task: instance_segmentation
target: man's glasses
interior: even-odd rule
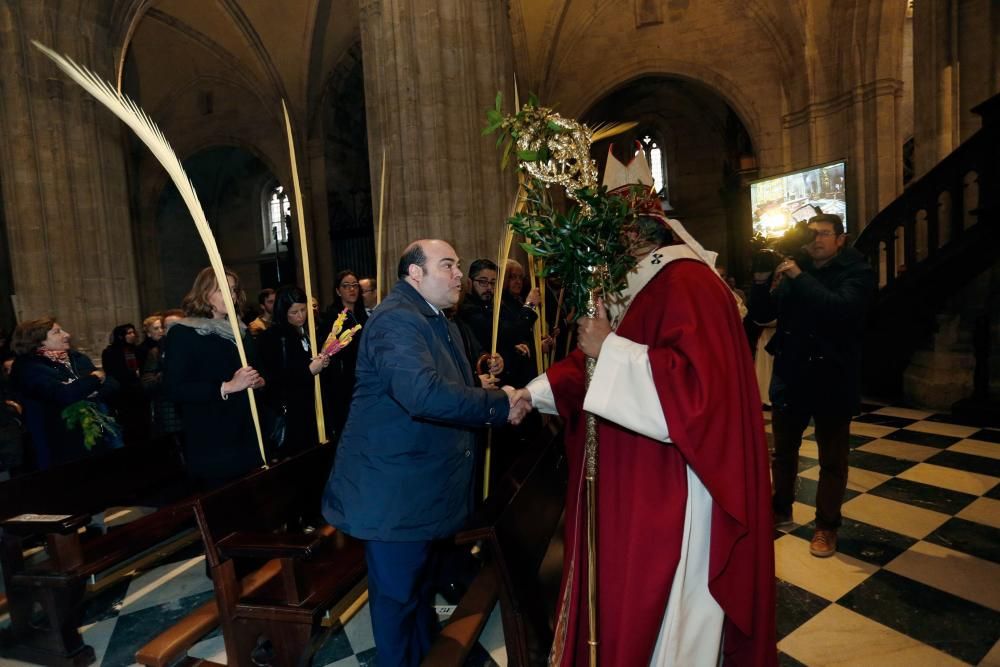
[[[369,294],[375,292],[374,288],[362,288],[361,291],[362,294]]]
[[[488,286],[491,287],[495,287],[497,283],[496,279],[491,280],[484,278],[476,278],[471,281],[475,283],[479,286],[484,288]]]
[[[358,282],[345,282],[340,284],[340,288],[350,290],[355,290],[359,289],[360,285]]]
[[[816,237],[832,237],[837,236],[836,232],[833,230],[812,230],[813,236]]]

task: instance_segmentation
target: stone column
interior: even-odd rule
[[[383,146],[388,154],[386,197],[384,271],[395,282],[395,262],[406,242],[426,236],[451,240],[466,264],[478,257],[495,257],[503,223],[515,191],[512,173],[501,174],[494,138],[481,136],[486,109],[492,107],[497,90],[503,90],[507,109],[512,109],[513,67],[507,3],[494,0],[360,0],[362,45],[373,205],[377,210]]]
[[[919,178],[981,127],[980,119],[970,110],[1000,91],[1000,41],[997,36],[1000,25],[1000,6],[993,0],[943,1],[917,0],[914,7],[914,94],[915,175]]]
[[[313,293],[323,307],[333,301],[333,283],[334,275],[332,262],[329,261],[329,249],[330,225],[326,181],[326,164],[324,147],[321,139],[315,138],[310,140],[305,144],[307,161],[304,166],[309,172],[309,192],[303,192],[309,225],[310,238],[308,239]]]
[[[920,0],[914,4],[913,30],[914,34],[914,95],[915,177],[919,177],[928,171],[958,145],[958,97],[956,52],[954,46],[952,2],[939,2]]]
[[[53,313],[74,337],[75,345],[92,356],[100,354],[114,325],[129,321],[138,325],[140,315],[121,126],[119,121],[64,75],[29,43],[33,37],[112,80],[114,76],[114,52],[109,42],[110,2],[85,0],[0,0],[0,168],[3,172],[3,203],[10,247],[18,317],[26,320]]]

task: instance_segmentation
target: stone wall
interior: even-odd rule
[[[403,248],[412,240],[434,236],[451,241],[464,259],[495,255],[515,190],[511,173],[501,174],[493,139],[481,135],[486,109],[492,106],[497,90],[502,90],[510,101],[513,82],[510,35],[505,4],[494,0],[361,0],[361,27],[371,183],[377,188],[383,151],[388,155],[383,286],[390,275],[395,282],[394,266]]]
[[[109,43],[109,2],[39,0],[35,2],[4,1],[0,3],[0,151],[2,198],[9,243],[18,318],[30,319],[53,313],[67,330],[73,333],[76,347],[98,358],[114,325],[139,319],[140,313],[120,121],[64,75],[28,42],[32,37],[100,71],[114,71]]]

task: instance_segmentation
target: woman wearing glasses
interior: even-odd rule
[[[354,386],[357,355],[361,332],[354,336],[354,342],[338,353],[331,359],[330,370],[321,376],[324,380],[324,409],[328,426],[337,434],[341,432],[346,421]],[[368,318],[361,295],[360,282],[356,274],[350,270],[345,270],[338,273],[335,279],[335,296],[333,304],[326,311],[320,340],[325,340],[339,314],[347,309],[347,317],[343,326],[345,330],[358,324],[363,326]]]

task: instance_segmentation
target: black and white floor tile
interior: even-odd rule
[[[838,553],[829,560],[811,557],[807,546],[813,530],[815,487],[819,472],[817,447],[808,434],[801,451],[800,482],[792,515],[797,525],[775,534],[776,568],[778,579],[778,625],[780,658],[783,665],[1000,665],[1000,431],[955,423],[948,415],[908,409],[874,406],[852,423],[849,482],[843,510],[844,522],[838,536]]]
[[[781,665],[903,665],[907,667],[959,665],[1000,666],[1000,431],[958,424],[947,415],[908,409],[872,406],[852,424],[849,484],[836,556],[826,559],[813,558],[808,552],[819,469],[817,448],[810,429],[802,445],[797,500],[793,508],[794,526],[775,533],[778,643]],[[101,666],[133,665],[135,651],[169,625],[211,597],[212,590],[196,543],[153,569],[104,588],[89,600],[83,626],[84,639],[94,648]],[[376,663],[367,604],[342,628],[334,629],[315,657],[313,665],[343,667],[370,666]],[[495,610],[468,665],[507,665],[499,613]],[[190,655],[223,663],[226,655],[218,629],[195,646]]]

